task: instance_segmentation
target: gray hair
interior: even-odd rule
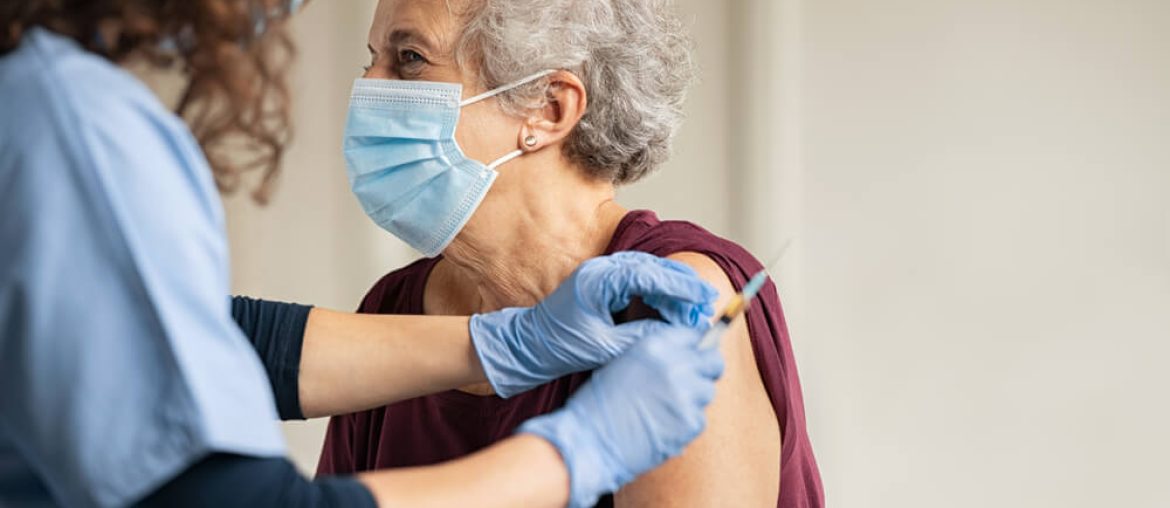
[[[455,49],[458,60],[474,59],[483,88],[493,88],[546,69],[568,70],[578,76],[585,86],[589,104],[579,124],[568,137],[564,146],[565,155],[593,176],[621,185],[640,180],[669,158],[672,140],[682,122],[684,97],[696,77],[690,40],[684,25],[673,12],[672,0],[477,0],[463,17],[465,25]],[[546,104],[547,79],[499,96],[504,110],[516,115]]]

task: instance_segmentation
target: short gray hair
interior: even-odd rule
[[[546,69],[567,70],[577,75],[585,84],[588,101],[587,111],[565,142],[565,155],[593,176],[621,185],[640,180],[669,158],[672,140],[682,122],[684,97],[696,77],[688,30],[674,13],[671,0],[474,0],[463,18],[465,25],[456,45],[458,60],[474,59],[482,86],[490,89]],[[545,103],[546,79],[501,95],[501,104],[509,113],[518,114]]]

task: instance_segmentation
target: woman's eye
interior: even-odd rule
[[[399,63],[404,64],[411,64],[422,63],[426,61],[422,55],[415,51],[407,49],[399,51]]]

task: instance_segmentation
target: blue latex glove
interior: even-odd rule
[[[704,409],[714,396],[714,382],[723,372],[723,361],[717,348],[699,348],[704,327],[691,328],[657,323],[646,332],[653,334],[639,342],[617,360],[595,372],[591,380],[574,393],[562,410],[526,421],[518,432],[536,434],[551,442],[561,454],[570,475],[570,507],[592,507],[601,495],[612,492],[681,451],[706,427]]]
[[[487,378],[499,396],[506,398],[571,373],[591,370],[614,359],[648,332],[654,321],[641,320],[616,326],[612,314],[628,307],[633,296],[637,296],[660,313],[667,322],[694,326],[707,321],[713,314],[717,291],[699,278],[691,268],[684,264],[643,253],[623,252],[586,261],[544,301],[532,308],[513,308],[472,317],[470,321],[471,337]]]

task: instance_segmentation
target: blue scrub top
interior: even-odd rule
[[[224,452],[258,456],[284,455],[270,387],[256,354],[229,315],[229,271],[223,211],[208,165],[188,129],[138,79],[51,31],[29,30],[18,48],[0,58],[0,327],[0,506],[121,506],[135,502],[210,452]]]

